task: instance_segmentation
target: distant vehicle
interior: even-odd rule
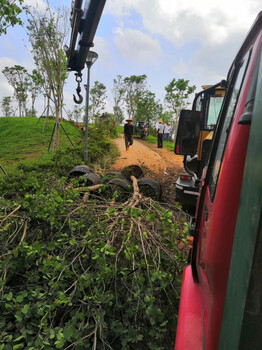
[[[188,132],[190,132],[190,122],[196,111],[201,113],[201,121],[197,133],[198,140],[195,145],[194,154],[192,154],[192,148],[189,153],[187,147],[182,149],[179,145],[179,132],[175,148],[175,154],[184,155],[184,167],[187,172],[186,174],[181,174],[179,178],[176,182],[176,200],[185,206],[194,207],[195,208],[199,192],[199,184],[203,169],[207,162],[211,147],[214,129],[215,129],[219,113],[222,105],[226,90],[224,85],[225,81],[219,83],[214,85],[207,85],[203,86],[203,90],[196,94],[192,106],[192,110],[183,110],[180,115],[185,115],[186,113],[186,124],[189,128]],[[179,124],[178,128],[184,128],[187,126]],[[181,122],[185,120],[182,116]]]

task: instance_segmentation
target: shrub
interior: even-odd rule
[[[129,200],[128,204],[113,204],[109,206],[107,201],[95,200],[83,203],[75,189],[65,190],[65,178],[59,179],[53,176],[31,174],[27,181],[21,184],[20,192],[1,198],[1,237],[0,283],[2,296],[1,300],[0,326],[1,330],[0,343],[6,349],[124,349],[170,349],[173,343],[180,282],[180,273],[185,263],[184,253],[178,249],[178,242],[185,239],[183,215],[179,210],[172,211],[149,199],[143,199],[137,204]],[[1,181],[1,190],[9,191],[11,181],[15,183],[14,178]],[[24,178],[24,172],[17,174],[16,189]]]

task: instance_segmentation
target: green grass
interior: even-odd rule
[[[174,142],[170,142],[164,141],[163,143],[163,147],[172,152],[174,151]],[[147,142],[150,143],[157,144],[157,137],[149,134],[148,137],[148,138]]]
[[[124,131],[124,126],[116,125],[116,129],[118,133],[123,133]]]
[[[43,132],[44,120],[42,120],[36,125],[38,119],[34,118],[28,118],[11,117],[7,118],[0,118],[0,137],[1,141],[0,156],[0,163],[6,171],[13,170],[18,163],[22,161],[27,164],[33,161],[44,162],[51,160],[52,156],[52,150],[53,142],[48,153],[48,148],[54,125],[54,120],[49,120],[49,125]],[[63,126],[68,134],[74,145],[79,145],[83,139],[83,133],[78,129],[68,122],[64,121]],[[69,147],[73,148],[70,142],[63,131],[61,127],[60,128],[59,139],[60,137],[59,149],[64,150]]]

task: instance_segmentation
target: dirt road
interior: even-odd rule
[[[154,178],[160,184],[162,193],[162,200],[170,204],[176,204],[175,197],[175,183],[181,172],[184,172],[183,163],[183,156],[178,156],[164,148],[159,150],[157,146],[135,138],[132,146],[126,151],[123,137],[114,140],[114,142],[117,146],[121,154],[116,161],[111,170],[120,171],[126,166],[131,165],[139,165],[143,170],[146,177]]]
[[[144,141],[135,138],[133,144],[127,152],[125,148],[125,143],[123,137],[120,138],[116,139],[115,138],[114,142],[117,146],[121,154],[112,168],[118,171],[127,166],[136,164],[147,169],[156,174],[162,174],[170,171],[175,172],[180,172],[183,168],[183,156],[178,156],[164,148],[158,150],[157,145],[147,143]]]

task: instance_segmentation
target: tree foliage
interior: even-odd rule
[[[191,94],[195,91],[196,87],[195,85],[191,86],[189,86],[189,80],[180,79],[176,80],[175,77],[165,88],[166,92],[165,99],[165,103],[166,101],[167,105],[174,114],[175,125],[177,125],[178,120],[180,111],[188,106],[188,99]]]
[[[2,298],[0,318],[1,331],[0,340],[5,349],[90,349],[96,350],[111,349],[134,349],[167,350],[173,347],[181,271],[185,263],[184,253],[178,248],[180,240],[186,240],[184,214],[178,209],[170,209],[148,198],[142,198],[138,201],[131,197],[124,203],[119,202],[115,193],[109,202],[101,197],[83,201],[75,189],[77,182],[73,180],[71,189],[66,190],[65,179],[55,178],[49,171],[43,173],[21,172],[0,182],[1,193],[12,191],[8,198],[0,197],[1,236],[0,285]],[[56,160],[64,158],[59,155]]]
[[[39,72],[35,69],[32,72],[32,74],[29,74],[29,81],[28,85],[29,91],[31,95],[31,100],[32,104],[31,109],[31,114],[33,117],[35,110],[34,105],[35,107],[35,101],[38,95],[41,93],[43,84],[43,79]]]
[[[42,78],[41,82],[44,90],[48,98],[52,100],[55,106],[55,111],[57,124],[57,129],[59,125],[58,123],[61,116],[61,112],[63,101],[63,88],[68,75],[67,70],[67,63],[66,56],[63,49],[63,44],[67,34],[67,29],[63,26],[65,17],[68,17],[68,13],[65,9],[59,10],[56,14],[48,7],[45,12],[39,12],[36,10],[27,10],[28,26],[27,25],[29,40],[32,47],[32,52],[37,71]],[[59,128],[56,133],[56,137],[57,135],[56,146],[58,146],[59,140]]]
[[[93,86],[90,91],[91,110],[92,114],[92,118],[95,122],[96,121],[97,117],[101,112],[101,111],[105,109],[107,95],[106,94],[106,86],[102,83],[98,81],[95,81]]]
[[[117,75],[117,78],[113,80],[113,84],[114,84],[112,91],[114,100],[114,105],[113,109],[114,113],[114,118],[117,123],[120,124],[123,122],[124,118],[124,114],[122,109],[122,105],[124,100],[124,96],[125,92],[124,83],[123,79],[121,75]]]
[[[127,115],[136,121],[145,121],[149,126],[154,127],[156,122],[160,119],[163,119],[164,123],[170,123],[173,129],[172,133],[175,131],[180,111],[185,108],[189,104],[188,101],[189,96],[195,91],[196,87],[195,85],[191,86],[189,84],[189,80],[181,79],[173,79],[165,88],[166,93],[164,101],[165,101],[165,109],[160,101],[156,99],[156,95],[147,88],[147,77],[144,73],[143,75],[134,75],[123,78],[119,75],[113,80],[114,86],[113,91],[112,89],[114,100],[114,113],[116,122],[120,124],[124,119],[124,115],[122,107],[124,101]]]
[[[17,101],[18,101],[19,109],[19,116],[25,116],[27,111],[26,106],[28,96],[29,84],[29,75],[27,69],[22,66],[18,65],[16,65],[12,67],[5,67],[2,71],[11,86],[13,87],[14,91],[14,95]]]
[[[17,24],[21,25],[23,24],[21,19],[19,18],[19,14],[21,14],[23,7],[21,6],[23,2],[23,0],[0,0],[0,37],[2,34],[6,34],[8,28]]]
[[[140,97],[138,100],[137,105],[136,115],[135,119],[141,121],[146,121],[147,125],[149,126],[153,126],[153,124],[157,121],[158,117],[158,107],[157,109],[158,102],[156,101],[156,97],[154,93],[153,93],[148,90],[146,90]]]
[[[75,105],[73,110],[68,112],[69,120],[72,120],[76,122],[76,123],[83,122],[84,120],[85,107],[80,107],[79,105]]]
[[[11,96],[7,96],[9,97],[3,97],[1,103],[1,108],[3,112],[3,114],[5,117],[9,117],[14,115],[14,112],[12,104],[12,100]]]
[[[129,117],[135,119],[137,108],[138,103],[139,101],[142,97],[146,87],[146,81],[147,77],[144,73],[144,75],[138,75],[140,76],[133,75],[129,77],[125,77],[124,80],[125,96],[125,100],[127,111]]]

